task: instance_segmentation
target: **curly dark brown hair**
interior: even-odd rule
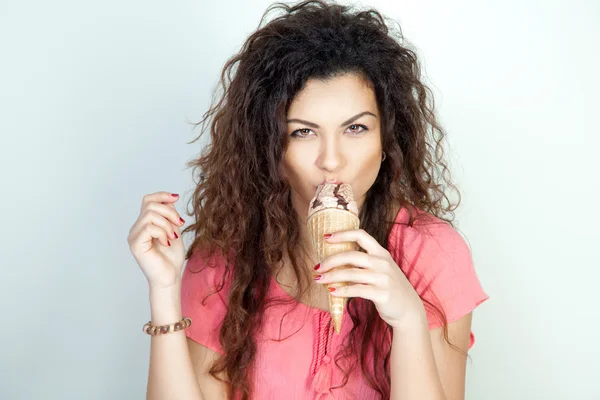
[[[453,226],[454,212],[460,202],[460,194],[450,178],[442,147],[445,134],[435,116],[431,90],[421,82],[421,69],[414,48],[404,40],[399,25],[397,32],[377,10],[356,11],[349,7],[321,1],[304,1],[294,5],[275,3],[268,8],[256,31],[251,34],[238,53],[226,62],[220,78],[223,91],[195,127],[201,126],[201,133],[191,144],[202,137],[209,120],[211,141],[199,157],[186,165],[200,171],[191,202],[195,222],[187,227],[183,233],[194,232],[194,239],[186,254],[188,260],[196,250],[220,251],[226,260],[227,276],[231,276],[228,309],[219,334],[224,354],[212,367],[210,374],[215,377],[225,371],[229,397],[240,393],[245,400],[251,396],[249,377],[256,351],[254,336],[261,324],[271,277],[281,263],[285,251],[300,241],[300,228],[291,200],[289,183],[284,179],[282,162],[288,141],[286,115],[291,102],[309,79],[325,80],[347,73],[354,73],[365,78],[374,91],[381,117],[382,148],[388,154],[376,180],[367,193],[360,214],[360,226],[384,247],[388,247],[388,239],[400,206],[409,209],[409,227],[422,215],[433,215]],[[382,320],[371,301],[352,297],[347,304],[354,325],[339,358],[357,356],[365,380],[385,399],[390,397],[390,371],[391,327]],[[310,285],[297,249],[288,253],[298,282],[297,300],[301,298]],[[455,350],[465,353],[449,342],[446,317],[443,310],[423,299],[426,308],[433,310],[443,322],[444,338]],[[263,26],[264,19],[274,9],[284,13]],[[458,194],[458,201],[453,205],[446,192],[453,188]]]

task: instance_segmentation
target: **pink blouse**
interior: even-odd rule
[[[380,395],[368,385],[359,368],[355,368],[344,387],[335,388],[343,383],[344,373],[332,362],[336,351],[352,327],[352,321],[346,310],[340,335],[335,334],[331,325],[329,313],[294,301],[294,305],[286,304],[270,306],[265,310],[262,327],[256,338],[257,350],[252,380],[254,399],[380,399]],[[443,308],[449,324],[454,322],[472,311],[480,304],[489,298],[483,290],[475,270],[469,248],[460,234],[448,224],[432,216],[430,222],[418,222],[412,227],[407,227],[408,211],[403,208],[399,212],[388,240],[388,250],[420,296]],[[182,315],[192,318],[193,324],[186,331],[186,336],[222,355],[223,350],[219,342],[220,327],[227,310],[228,280],[221,291],[214,293],[224,272],[223,259],[212,259],[207,268],[198,273],[206,264],[195,252],[187,262],[182,279]],[[287,300],[291,299],[272,276],[268,297]],[[430,330],[443,325],[426,306]],[[473,346],[475,339],[471,331],[469,349]]]

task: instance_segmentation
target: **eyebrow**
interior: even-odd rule
[[[345,121],[340,125],[340,129],[348,125],[353,122],[357,119],[365,115],[370,115],[376,118],[378,117],[374,114],[368,111],[364,111],[352,117],[346,121]],[[294,122],[304,124],[310,127],[318,129],[320,128],[320,126],[316,124],[309,121],[293,118],[295,119],[291,119],[287,120],[287,123],[291,123]]]

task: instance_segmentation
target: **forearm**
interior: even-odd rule
[[[391,400],[410,400],[414,399],[425,400],[446,400],[435,361],[426,315],[418,317],[418,322],[408,329],[394,329],[391,353]]]
[[[197,380],[195,376],[184,330],[151,336],[150,362],[147,391],[147,400],[165,400],[170,399],[197,400],[204,400]],[[180,287],[165,291],[158,291],[150,290],[151,321],[153,325],[165,325],[173,323],[182,319],[180,295]]]

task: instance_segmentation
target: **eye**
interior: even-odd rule
[[[361,134],[366,131],[368,131],[367,127],[361,124],[354,124],[349,126],[350,132],[353,136]],[[312,132],[311,130],[307,128],[302,128],[304,129],[299,129],[294,131],[289,135],[292,137],[303,139],[309,136],[311,136],[307,133]],[[362,130],[356,130],[360,128],[362,128]]]
[[[302,128],[304,129],[300,129],[293,131],[290,135],[291,137],[304,138],[306,138],[308,135],[303,134],[306,133],[311,132],[311,130],[307,128]]]
[[[357,135],[362,133],[368,130],[369,129],[365,126],[360,124],[352,124],[354,125],[350,125],[349,128],[356,127],[361,128],[363,129],[359,131],[355,131],[351,132],[353,135]]]

